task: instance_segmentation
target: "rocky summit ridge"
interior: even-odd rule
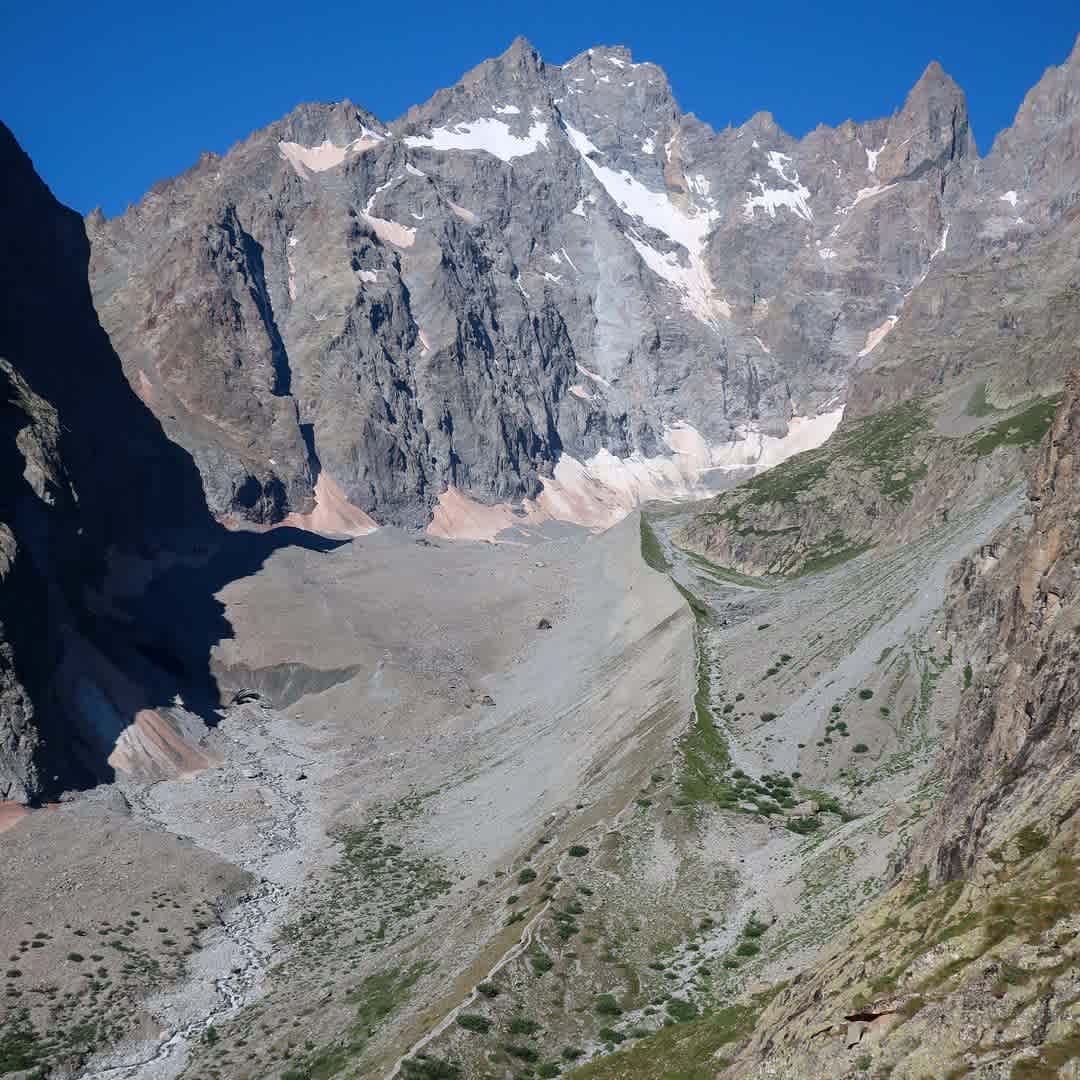
[[[765,112],[719,132],[679,109],[664,71],[618,47],[589,49],[562,66],[547,64],[527,41],[521,40],[390,124],[347,102],[300,107],[219,157],[210,155],[115,219],[88,218],[94,301],[133,386],[198,465],[215,516],[269,524],[305,512],[334,499],[377,523],[455,527],[449,499],[521,507],[536,514],[607,524],[644,498],[694,495],[824,440],[837,422],[852,371],[866,362],[912,291],[945,252],[951,214],[974,184],[979,165],[963,93],[936,63],[929,66],[895,116],[790,138]],[[974,244],[974,227],[952,233],[953,248]]]

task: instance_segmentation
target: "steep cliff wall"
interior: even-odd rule
[[[736,1056],[730,1076],[809,1078],[884,1075],[900,1078],[962,1076],[1057,1077],[1080,1056],[1074,1015],[1080,928],[1080,763],[1078,759],[1080,590],[1077,586],[1080,493],[1080,373],[1073,372],[1030,476],[1030,517],[1012,524],[955,569],[945,626],[963,691],[958,716],[940,753],[945,785],[937,808],[913,846],[900,880],[806,971],[781,988]]]

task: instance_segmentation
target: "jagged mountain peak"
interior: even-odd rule
[[[937,111],[944,117],[945,113],[954,112],[966,122],[968,113],[967,97],[960,85],[949,75],[937,60],[930,62],[906,96],[905,101],[898,114],[900,117],[910,114],[924,115],[929,111]]]
[[[464,74],[458,84],[467,85],[493,78],[518,78],[530,82],[540,77],[546,68],[546,64],[537,49],[524,36],[517,36],[505,51],[497,56],[485,60]]]
[[[939,61],[935,59],[930,61],[908,94],[909,99],[930,93],[942,91],[951,94],[963,96],[963,91],[947,72]]]
[[[1026,95],[1016,115],[1013,126],[1001,134],[1006,141],[1023,135],[1025,131],[1032,129],[1051,129],[1062,123],[1074,122],[1077,104],[1080,100],[1080,34],[1071,53],[1061,64],[1048,67],[1038,82]]]
[[[580,52],[562,65],[562,70],[570,70],[583,65],[598,67],[605,64],[622,69],[646,65],[635,62],[631,51],[628,47],[621,45],[609,45],[598,44]],[[657,68],[655,64],[646,61],[647,66]]]
[[[259,386],[272,399],[291,385],[297,395],[298,416],[262,409],[276,451],[231,453],[238,491],[251,475],[264,491],[279,481],[296,493],[309,483],[307,459],[291,461],[306,429],[316,458],[354,505],[382,520],[422,525],[449,484],[480,499],[514,500],[537,493],[563,458],[587,462],[602,454],[667,459],[675,432],[691,428],[706,462],[762,431],[783,441],[793,429],[790,418],[837,414],[851,368],[867,360],[901,316],[905,300],[947,250],[949,215],[972,184],[957,166],[975,154],[963,92],[937,63],[930,64],[899,111],[889,118],[817,128],[802,140],[783,132],[769,111],[719,133],[678,108],[662,69],[635,61],[624,46],[593,46],[562,66],[548,66],[525,38],[386,126],[350,102],[304,106],[184,180],[181,189],[158,191],[143,220],[96,229],[100,277],[117,317],[138,294],[123,282],[160,264],[164,236],[193,258],[186,273],[256,298],[250,314],[266,327],[259,359],[249,364]],[[545,372],[538,396],[511,402],[504,379],[530,338]],[[192,223],[239,249],[218,267]],[[967,211],[952,245],[971,246],[986,208]],[[198,441],[217,438],[204,425],[224,391],[199,397]],[[138,348],[137,368],[154,385],[163,366],[154,349]],[[356,388],[333,399],[323,393],[328,368]],[[466,397],[443,368],[480,374]],[[236,494],[220,488],[214,508],[243,514]],[[223,355],[260,341],[263,329],[221,346]],[[513,415],[492,445],[488,417]]]
[[[302,103],[268,129],[282,141],[308,145],[329,142],[336,145],[346,145],[354,140],[386,135],[386,129],[381,120],[369,111],[356,105],[347,98],[335,103]]]
[[[982,243],[997,244],[1051,227],[1080,202],[1080,36],[1069,57],[1060,65],[1049,67],[1024,98],[1012,126],[998,135],[979,172],[978,195],[997,211],[981,230],[980,239]]]

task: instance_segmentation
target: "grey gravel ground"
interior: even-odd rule
[[[503,922],[464,917],[479,895],[477,882],[511,860],[542,831],[583,829],[621,791],[627,776],[664,751],[687,716],[693,683],[691,618],[671,584],[640,562],[637,520],[633,518],[602,536],[556,526],[508,536],[503,544],[424,541],[388,530],[324,554],[287,547],[276,552],[257,575],[231,583],[220,595],[236,636],[220,645],[214,661],[223,685],[255,689],[260,696],[228,707],[207,742],[223,764],[192,776],[150,784],[121,781],[133,832],[183,846],[193,881],[201,880],[199,860],[249,878],[250,884],[187,961],[186,976],[145,1002],[147,1040],[127,1042],[93,1060],[81,1075],[98,1079],[179,1076],[209,1025],[220,1026],[275,988],[274,968],[289,954],[280,937],[282,926],[318,903],[318,884],[340,850],[329,834],[415,793],[423,797],[423,810],[407,824],[408,841],[449,869],[458,903],[434,910],[419,933],[440,968],[433,986],[445,986],[487,948]],[[101,842],[89,809],[95,795],[82,797],[49,819],[69,840],[94,852]],[[17,826],[0,840],[8,849],[45,823],[44,812]],[[129,888],[120,880],[93,900],[104,911],[125,901]],[[158,872],[152,856],[142,871]],[[407,1038],[407,1016],[396,1034]]]
[[[93,1059],[80,1075],[111,1080],[202,1075],[208,1026],[222,1032],[227,1047],[254,1015],[276,1030],[297,1015],[314,1042],[331,1041],[345,1019],[329,1004],[361,974],[424,962],[425,970],[393,1022],[370,1036],[359,1075],[386,1075],[409,1047],[454,1048],[454,1016],[482,978],[515,973],[550,916],[541,904],[519,928],[506,929],[504,887],[488,884],[529,852],[542,876],[589,869],[592,859],[566,867],[565,848],[582,839],[597,853],[618,841],[619,859],[602,858],[590,871],[607,919],[653,911],[651,931],[665,934],[696,910],[716,913],[716,928],[672,947],[667,990],[707,1004],[695,967],[727,956],[751,912],[771,925],[763,956],[709,988],[712,996],[792,973],[880,885],[934,793],[930,767],[938,725],[954,700],[958,675],[935,644],[935,619],[946,569],[1019,505],[1012,495],[883,560],[870,552],[828,573],[759,590],[732,585],[670,546],[682,510],[651,515],[680,582],[709,603],[714,615],[700,642],[735,764],[750,773],[794,769],[859,815],[802,839],[777,820],[700,808],[689,817],[677,807],[673,742],[685,727],[695,684],[692,616],[668,579],[642,564],[636,516],[601,536],[555,526],[507,535],[503,544],[423,541],[387,530],[326,553],[283,547],[254,576],[231,583],[219,594],[235,633],[213,657],[222,685],[257,691],[224,710],[206,745],[222,763],[193,776],[147,784],[124,781],[18,823],[0,841],[11,858],[47,829],[54,852],[75,845],[108,867],[115,836],[138,838],[132,873],[156,882],[167,865],[184,874],[191,908],[211,895],[218,915],[172,978],[161,980],[116,1048]],[[362,910],[336,930],[342,956],[311,955],[286,932],[299,919],[328,913],[340,850],[336,830],[383,818],[402,844],[446,877],[446,893],[379,945],[371,935],[401,897],[373,882]],[[41,924],[65,916],[24,858],[17,893],[5,882],[2,933],[16,942],[25,913]],[[138,891],[130,875],[106,873],[78,897],[89,918],[104,918]],[[668,816],[642,817],[634,802],[658,766],[666,777],[649,795]],[[851,735],[819,746],[833,703],[840,703]],[[224,1059],[226,1075],[259,1075],[271,1066]],[[592,985],[588,958],[574,963],[581,985]]]

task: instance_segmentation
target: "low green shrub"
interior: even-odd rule
[[[508,1029],[511,1034],[520,1034],[531,1035],[541,1030],[541,1025],[537,1022],[524,1016],[513,1016],[509,1022]]]
[[[469,1013],[462,1013],[457,1016],[456,1021],[457,1025],[468,1031],[481,1034],[485,1034],[491,1029],[493,1025],[492,1021],[488,1018],[479,1014]]]
[[[694,1019],[698,1016],[698,1010],[694,1004],[683,999],[675,998],[671,998],[665,1005],[667,1012],[678,1022],[687,1022]]]
[[[613,994],[609,993],[605,993],[597,996],[594,1005],[594,1010],[598,1015],[611,1016],[618,1016],[622,1014],[622,1010],[619,1006]]]

